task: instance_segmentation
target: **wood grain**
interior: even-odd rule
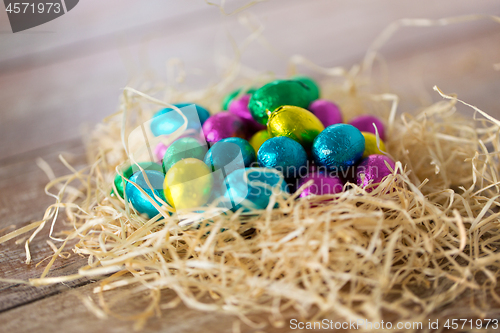
[[[62,44],[39,52],[33,42],[34,59],[21,59],[22,65],[16,65],[16,58],[5,60],[0,65],[0,92],[2,107],[2,119],[0,126],[0,156],[6,157],[78,137],[83,123],[94,124],[115,111],[122,87],[133,84],[146,72],[160,79],[165,79],[165,65],[168,58],[177,57],[184,61],[188,70],[187,87],[202,86],[217,79],[218,71],[214,63],[215,53],[228,50],[228,32],[238,41],[250,33],[240,26],[236,17],[221,18],[216,8],[209,6],[210,12],[196,11],[187,20],[183,13],[180,18],[155,21],[130,34],[123,31],[121,37],[113,33],[104,39],[97,38],[81,41],[77,30],[75,43]],[[300,54],[323,66],[349,66],[360,61],[371,42],[388,24],[401,17],[437,17],[459,15],[472,12],[493,12],[496,7],[489,1],[474,2],[450,0],[435,2],[428,0],[421,2],[384,0],[376,3],[357,0],[351,2],[314,0],[314,6],[302,1],[289,1],[285,7],[280,0],[257,5],[251,9],[265,26],[264,36],[285,56]],[[428,28],[408,28],[399,32],[383,50],[384,54],[404,54],[408,56],[430,48],[440,49],[443,45],[457,43],[499,30],[498,24],[482,21],[468,23],[458,26],[434,28],[432,34]],[[283,76],[287,68],[286,60],[255,43],[242,54],[242,63],[260,71],[271,70]],[[18,46],[10,41],[18,34],[3,36],[5,45]],[[57,31],[48,37],[65,40]],[[192,68],[203,73],[197,76]],[[499,44],[494,38],[490,43]],[[33,34],[29,37],[36,39],[37,35]],[[432,12],[428,8],[432,3]],[[32,44],[30,39],[25,44]]]
[[[82,123],[93,124],[115,111],[120,90],[146,71],[164,79],[165,61],[175,56],[184,60],[187,68],[201,69],[202,75],[196,75],[191,70],[188,85],[200,86],[217,79],[218,70],[214,64],[214,55],[228,50],[228,32],[238,41],[249,34],[233,16],[223,18],[216,7],[193,1],[150,0],[146,3],[132,0],[111,0],[102,2],[83,1],[65,16],[25,33],[10,35],[4,10],[0,10],[0,156],[0,236],[14,229],[40,219],[47,206],[54,201],[42,191],[48,179],[34,161],[41,156],[53,169],[56,175],[67,174],[57,157],[64,150],[73,165],[81,169],[85,164],[83,146],[79,138]],[[283,55],[301,54],[323,66],[349,66],[360,61],[371,42],[390,22],[403,17],[439,18],[473,13],[500,14],[500,9],[494,1],[478,0],[411,1],[321,0],[275,0],[259,4],[251,9],[266,28],[264,35],[282,55],[276,55],[257,43],[243,53],[241,62],[260,71],[272,70],[283,76],[287,68]],[[493,69],[493,64],[500,63],[500,25],[486,21],[437,28],[404,28],[381,50],[389,65],[388,85],[402,96],[401,111],[411,111],[418,105],[441,99],[431,89],[435,84],[447,92],[457,92],[460,97],[500,118],[497,96],[500,92],[500,72]],[[74,292],[91,297],[95,283],[82,279],[71,283],[38,288],[0,283],[0,332],[50,332],[63,330],[69,332],[121,332],[131,330],[132,323],[115,319],[99,320],[85,308]],[[147,323],[144,332],[230,332],[236,318],[227,315],[196,312],[182,305],[174,309],[161,311],[161,316]],[[12,240],[0,246],[0,278],[27,279],[39,276],[44,267],[25,266],[24,247]],[[470,311],[475,295],[467,294],[449,306],[436,312],[434,317],[476,315]],[[56,261],[54,275],[74,274],[87,259],[73,255],[69,259]],[[31,245],[33,262],[38,263],[53,252],[46,243],[46,229]],[[131,312],[140,308],[148,300],[139,299],[121,305],[120,311]],[[229,1],[229,6],[233,9],[245,1]],[[281,329],[266,329],[267,332],[289,331],[286,326]],[[458,111],[470,114],[470,109],[460,106]],[[243,326],[245,333],[257,330]],[[497,311],[483,315],[499,316]],[[165,297],[173,297],[171,292],[164,292]],[[381,81],[385,77],[377,72]]]
[[[35,157],[42,157],[52,168],[55,175],[60,176],[67,174],[67,170],[57,158],[62,152],[77,170],[85,165],[85,157],[82,143],[78,140],[51,146],[36,152],[31,152],[8,159],[2,160],[0,171],[0,193],[9,194],[0,196],[0,223],[1,235],[41,219],[46,208],[55,201],[44,193],[44,188],[49,179],[35,163]],[[15,244],[16,238],[0,245],[0,278],[25,280],[40,277],[47,261],[36,268],[36,264],[54,253],[46,242],[48,238],[48,228],[44,229],[31,244],[32,264],[26,265],[26,255],[23,242],[19,245]],[[69,283],[35,288],[24,284],[10,285],[0,283],[0,312],[5,311],[44,298],[74,286],[89,283],[86,278]],[[80,267],[86,264],[86,258],[74,254],[68,259],[57,260],[52,274],[65,275],[76,273]],[[62,228],[56,227],[56,231]],[[72,251],[69,245],[68,251]],[[32,233],[27,233],[25,237]]]

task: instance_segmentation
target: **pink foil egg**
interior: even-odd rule
[[[266,128],[266,126],[259,123],[253,118],[248,108],[248,103],[252,95],[248,94],[243,96],[239,99],[231,101],[229,105],[228,111],[233,114],[239,116],[243,122],[248,136],[250,136],[256,132],[262,130]]]
[[[314,182],[300,194],[300,197],[306,197],[312,195],[317,195],[332,194],[342,192],[343,188],[343,183],[337,176],[328,175],[328,173],[318,172],[313,172],[304,177],[300,179],[297,188],[299,188],[306,183],[311,180]]]
[[[232,113],[226,112],[220,112],[208,118],[203,125],[202,129],[205,136],[207,142],[216,142],[222,139],[232,137],[236,137],[245,138],[244,125],[242,119],[238,116]]]
[[[376,133],[373,124],[377,127],[378,132],[381,139],[385,141],[385,129],[383,124],[381,120],[374,116],[370,115],[364,115],[355,118],[351,120],[350,124],[355,127],[362,132],[369,132],[374,134]]]
[[[335,124],[342,123],[343,117],[340,108],[334,103],[330,101],[322,99],[318,99],[311,103],[308,108],[323,124],[325,128],[331,125]]]
[[[395,164],[388,156],[374,154],[369,156],[361,161],[356,170],[356,182],[358,186],[365,187],[370,184],[376,184],[381,182],[383,178],[393,173],[387,167],[385,163],[387,161],[391,168],[394,170]],[[377,186],[367,189],[368,192],[371,192]]]

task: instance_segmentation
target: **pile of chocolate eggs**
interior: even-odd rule
[[[308,184],[299,197],[337,193],[343,191],[346,181],[356,183],[371,192],[395,166],[394,162],[384,154],[385,129],[381,120],[371,115],[357,116],[346,125],[340,109],[334,102],[320,98],[320,90],[316,82],[307,77],[296,77],[288,80],[276,80],[256,89],[234,91],[223,100],[221,112],[212,115],[202,106],[188,103],[174,104],[178,109],[165,108],[154,115],[150,123],[151,132],[156,136],[169,136],[183,126],[189,130],[170,144],[159,143],[154,150],[157,160],[162,163],[148,162],[139,163],[144,172],[134,165],[125,169],[115,177],[113,193],[129,201],[137,212],[153,217],[157,215],[162,200],[177,211],[203,207],[217,201],[217,205],[234,211],[241,208],[245,210],[264,209],[268,206],[273,194],[290,193]],[[184,112],[187,106],[195,108],[195,112]]]

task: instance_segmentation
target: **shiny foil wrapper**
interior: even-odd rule
[[[203,125],[203,132],[205,136],[207,142],[216,142],[222,139],[233,137],[239,137],[244,138],[245,136],[244,124],[240,117],[231,113],[227,112],[221,112],[214,115],[207,119],[207,120]]]
[[[355,165],[361,158],[364,152],[365,146],[365,139],[359,130],[352,126],[347,124],[337,124],[328,127],[317,136],[312,146],[312,156],[317,164],[331,169],[338,168],[343,169]]]
[[[371,155],[361,161],[356,170],[356,181],[358,186],[365,187],[371,184],[376,184],[381,182],[384,178],[392,173],[385,163],[386,161],[394,171],[395,165],[394,161],[388,157],[383,155]],[[377,186],[367,189],[368,193]]]
[[[307,155],[303,147],[297,142],[287,137],[275,137],[270,139],[263,143],[258,152],[257,156],[258,162],[261,167],[273,168],[282,172],[285,178],[296,178],[300,173],[303,168],[306,168],[307,162]]]
[[[254,119],[261,124],[267,125],[268,119],[268,112],[272,112],[282,105],[290,105],[307,108],[314,99],[314,96],[311,92],[310,88],[301,82],[293,80],[277,80],[265,85],[256,91],[255,91],[250,100],[248,107]]]

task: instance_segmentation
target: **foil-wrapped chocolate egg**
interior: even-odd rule
[[[192,138],[200,142],[200,144],[205,144],[205,139],[203,135],[202,131],[185,131],[187,132],[181,134],[177,139],[169,144],[164,144],[163,142],[159,142],[156,146],[154,150],[154,154],[156,158],[156,160],[161,162],[162,161],[166,151],[174,142],[182,138]]]
[[[208,118],[207,120],[203,125],[203,132],[205,136],[207,142],[216,142],[222,139],[233,137],[239,137],[244,138],[245,136],[244,126],[241,118],[234,114],[227,112],[220,112]]]
[[[299,197],[306,197],[312,195],[318,195],[333,194],[337,193],[342,192],[343,188],[343,183],[341,179],[336,176],[331,175],[327,172],[312,172],[299,180],[297,188],[299,188],[308,182],[312,180],[314,182],[302,191]]]
[[[241,88],[239,88],[235,90],[226,95],[223,99],[222,106],[222,110],[228,110],[230,103],[243,92]],[[244,93],[247,94],[252,94],[255,92],[255,88],[250,88]]]
[[[209,168],[203,161],[193,158],[187,158],[177,162],[170,168],[166,174],[163,186],[165,196],[169,204],[177,210],[203,206],[209,199],[213,184],[213,178]]]
[[[388,175],[392,174],[391,170],[387,167],[386,162],[390,167],[393,171],[395,168],[395,164],[393,160],[388,157],[383,155],[371,155],[361,161],[356,170],[356,182],[358,186],[365,187],[371,184],[377,184],[381,182]],[[368,192],[372,192],[371,191],[378,186],[374,186],[367,189]]]
[[[175,141],[169,146],[164,155],[162,164],[165,174],[174,164],[183,159],[190,158],[196,158],[202,161],[208,149],[206,145],[201,144],[198,140],[190,137],[184,137],[186,138],[181,138]]]
[[[362,156],[365,148],[365,139],[359,130],[352,126],[347,124],[336,124],[328,127],[317,136],[312,145],[312,155],[316,164],[332,169],[344,169],[355,164]]]
[[[296,76],[291,79],[299,81],[306,85],[310,90],[311,97],[314,101],[315,100],[319,99],[320,95],[320,90],[319,86],[312,78],[305,76]]]
[[[215,143],[206,154],[204,158],[205,164],[209,167],[213,174],[214,182],[214,192],[215,196],[224,194],[225,188],[223,184],[225,177],[236,170],[251,166],[256,160],[256,155],[252,146],[245,139],[232,137],[230,138],[223,139]]]
[[[272,112],[282,105],[290,105],[307,108],[314,99],[309,87],[300,81],[294,80],[277,80],[263,86],[254,92],[249,102],[248,107],[254,119],[261,124],[267,125],[268,117],[268,112]]]
[[[248,94],[243,96],[239,99],[233,99],[229,106],[229,112],[238,116],[242,119],[246,131],[248,136],[250,136],[257,131],[261,130],[266,128],[266,126],[259,123],[253,119],[248,108],[248,104],[251,97],[252,96]]]
[[[385,130],[384,125],[380,119],[374,116],[370,115],[362,115],[353,119],[348,123],[350,124],[358,129],[363,132],[367,132],[375,134],[376,132],[374,126],[375,125],[377,129],[379,136],[382,140],[385,140]]]
[[[361,132],[365,139],[365,149],[362,158],[366,158],[370,155],[377,154],[384,154],[381,152],[386,152],[386,150],[384,142],[380,139],[379,142],[380,150],[377,144],[376,135],[372,133],[366,132]]]
[[[249,167],[252,163],[256,161],[256,156],[255,151],[248,141],[244,139],[236,137],[232,137],[230,138],[222,139],[213,145],[209,150],[204,157],[204,161],[210,168],[213,171],[226,167],[235,162],[241,156],[244,167]]]
[[[324,130],[324,127],[319,119],[313,114],[307,110],[299,107],[286,105],[278,108],[270,115],[268,125],[269,134],[273,137],[282,136],[288,137],[298,142],[307,150],[309,150],[314,140],[319,133]]]
[[[178,129],[184,124],[184,119],[177,111],[171,108],[165,108],[156,113],[151,121],[150,126],[152,133],[156,136],[171,134]],[[210,115],[208,111],[200,105],[189,103],[172,104],[180,109],[186,117],[188,122],[187,125],[187,129],[191,129],[199,131],[204,123],[209,117]],[[189,107],[194,105],[195,109]]]
[[[328,100],[318,99],[311,103],[308,108],[322,123],[326,127],[335,124],[342,123],[343,119],[341,111],[339,107],[334,103]]]
[[[129,179],[133,182],[148,194],[148,197],[140,191],[134,184],[127,182],[125,192],[127,199],[136,211],[142,214],[146,214],[150,219],[159,214],[158,210],[152,203],[152,199],[160,208],[163,204],[153,196],[155,195],[165,202],[165,199],[163,191],[163,184],[165,176],[163,172],[152,170],[145,170],[144,173],[142,171],[136,171]],[[148,180],[152,187],[150,188],[145,179],[144,174],[145,173]]]
[[[282,195],[287,192],[287,185],[283,178],[282,174],[276,170],[264,168],[247,168],[237,170],[226,177],[225,184],[227,189],[224,195],[224,206],[234,211],[242,207],[246,211],[254,209],[265,209],[269,204],[270,199],[273,194],[278,195]]]
[[[257,153],[261,145],[271,137],[266,129],[263,130],[259,131],[253,135],[249,142],[252,146],[254,149]]]
[[[114,184],[116,188],[118,195],[122,198],[124,198],[124,193],[126,182],[118,172],[114,179]],[[153,170],[163,172],[161,165],[154,162],[139,162],[138,165],[145,170]],[[136,164],[127,166],[123,170],[123,177],[128,180],[134,173],[140,170]],[[114,190],[112,190],[110,194],[114,195]]]
[[[287,178],[293,178],[297,177],[303,168],[307,168],[307,154],[303,147],[296,141],[287,137],[282,136],[271,138],[263,143],[258,152],[257,156],[258,162],[261,167],[272,168],[279,170]]]

